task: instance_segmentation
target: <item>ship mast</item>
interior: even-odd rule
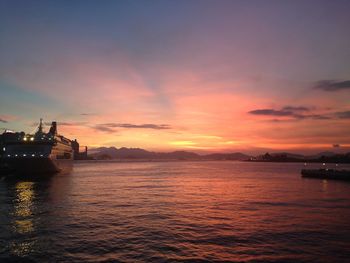
[[[43,133],[43,127],[42,122],[42,118],[40,118],[40,123],[38,129],[38,133],[41,133],[39,134]]]

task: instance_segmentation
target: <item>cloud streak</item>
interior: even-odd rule
[[[161,125],[153,124],[143,124],[139,125],[133,124],[123,123],[125,124],[115,124],[115,127],[125,128],[142,129],[154,129],[158,130],[171,129],[171,126],[167,124],[159,124]]]
[[[102,124],[98,124],[92,127],[96,130],[104,132],[112,133],[117,131],[116,128],[136,129],[149,129],[160,130],[171,129],[171,126],[167,124],[139,124],[121,123],[106,123]]]
[[[324,114],[310,114],[312,113],[310,108],[308,107],[300,107],[286,106],[281,109],[271,109],[273,108],[265,109],[258,109],[249,111],[248,113],[253,115],[266,116],[274,117],[276,118],[271,121],[276,122],[278,122],[282,120],[277,118],[280,117],[288,117],[294,120],[310,119],[317,120],[343,119],[350,119],[350,111],[343,111],[335,112]],[[307,112],[311,112],[307,114],[304,113]]]
[[[107,125],[101,124],[99,124],[92,127],[92,128],[98,131],[109,133],[115,133],[118,131],[115,128],[106,126]]]
[[[254,110],[247,112],[250,114],[256,115],[271,116],[293,116],[293,112],[289,111],[282,110],[266,109],[256,109],[258,110]]]
[[[295,120],[306,119],[310,119],[323,120],[330,119],[330,117],[326,115],[314,114],[305,114],[311,111],[311,108],[303,106],[285,106],[280,109],[270,109],[272,108],[264,109],[258,109],[250,111],[247,113],[254,115],[266,116],[277,117],[289,117]],[[273,119],[274,123],[275,122],[281,121],[278,119]]]
[[[10,123],[8,122],[13,121],[17,119],[18,119],[18,117],[13,115],[4,115],[0,114],[0,123]]]
[[[350,111],[343,111],[341,112],[337,112],[336,111],[335,116],[341,119],[350,119]]]
[[[84,116],[93,116],[97,114],[93,113],[82,113],[79,115]]]
[[[58,126],[73,127],[82,127],[91,128],[95,130],[104,132],[111,133],[117,132],[117,128],[130,129],[146,129],[161,130],[165,130],[172,129],[171,125],[167,124],[142,124],[120,123],[103,123],[95,124],[87,122],[59,122],[58,120]],[[45,126],[51,126],[51,122],[44,122]],[[31,126],[36,127],[40,124],[34,123],[33,122]],[[8,121],[0,119],[0,122],[2,122],[6,123]]]
[[[283,111],[287,111],[300,112],[307,112],[311,110],[310,108],[303,106],[286,106],[282,108]]]
[[[316,82],[313,88],[316,89],[332,92],[344,90],[350,90],[350,80],[341,81],[331,80],[323,80]]]

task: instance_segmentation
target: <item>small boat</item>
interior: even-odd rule
[[[341,180],[350,181],[350,170],[346,170],[328,169],[302,169],[301,171],[302,177],[307,178],[327,179],[332,180]]]

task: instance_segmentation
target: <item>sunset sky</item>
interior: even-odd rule
[[[40,117],[47,122],[57,119],[59,132],[69,138],[77,138],[81,144],[91,146],[138,147],[154,151],[188,150],[197,152],[240,151],[251,153],[267,151],[286,151],[308,153],[327,150],[338,152],[350,151],[350,1],[215,1],[193,0],[153,1],[1,1],[0,6],[0,129],[33,132]]]

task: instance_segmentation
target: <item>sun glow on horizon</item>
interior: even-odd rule
[[[191,1],[172,3],[171,13],[165,3],[148,3],[149,9],[141,2],[131,5],[122,1],[99,6],[103,16],[95,8],[97,4],[79,5],[79,16],[63,2],[56,5],[63,8],[52,9],[46,2],[38,2],[38,9],[28,8],[27,3],[16,5],[7,2],[0,17],[3,43],[0,48],[3,55],[0,61],[0,130],[29,131],[34,121],[42,117],[48,121],[57,120],[60,133],[90,147],[111,146],[137,147],[158,151],[184,150],[203,151],[246,151],[285,150],[302,151],[335,150],[332,145],[339,145],[337,151],[349,151],[350,90],[348,48],[350,41],[348,26],[350,22],[345,3],[321,3],[317,6],[310,3],[277,4],[265,3],[268,8],[261,9],[258,4],[242,1],[229,1],[225,4],[215,3],[195,4]],[[323,11],[329,9],[338,11],[323,16]],[[54,23],[44,23],[48,16]],[[19,20],[17,11],[23,13]]]

